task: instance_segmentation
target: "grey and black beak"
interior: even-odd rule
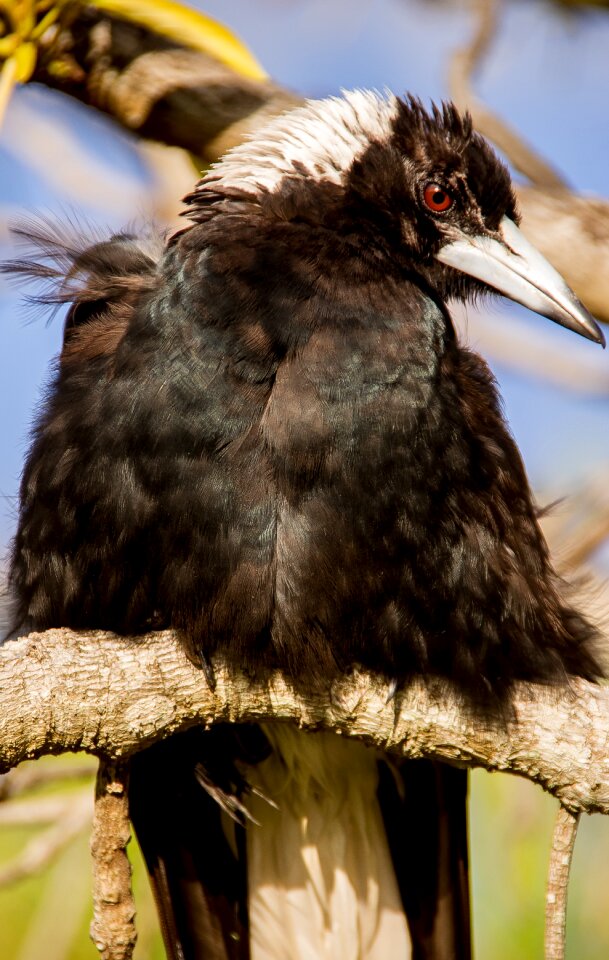
[[[435,257],[441,262],[483,281],[507,297],[605,347],[605,338],[597,322],[575,296],[560,275],[525,237],[511,219],[504,217],[500,225],[501,241],[488,235],[471,236],[463,232],[442,246]]]

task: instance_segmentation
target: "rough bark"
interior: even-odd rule
[[[305,696],[294,693],[280,678],[267,686],[255,684],[241,676],[232,677],[217,663],[217,688],[211,692],[202,673],[187,659],[177,638],[171,631],[128,639],[101,632],[78,634],[61,628],[9,642],[0,652],[0,767],[6,769],[29,757],[82,749],[102,757],[122,757],[194,724],[208,726],[221,721],[292,720],[307,729],[324,729],[359,738],[406,757],[435,756],[456,763],[518,773],[542,785],[572,811],[609,813],[609,689],[574,680],[567,687],[554,689],[521,684],[515,692],[511,717],[488,720],[472,714],[456,694],[417,679],[393,698],[389,687],[362,674],[335,685],[330,698],[326,692]]]
[[[91,841],[91,849],[93,868],[93,917],[91,925],[91,937],[102,960],[127,960],[131,957],[136,940],[135,919],[135,905],[131,888],[131,868],[126,849],[131,836],[127,790],[127,765],[123,762],[111,762],[101,761],[96,784],[95,808]]]
[[[546,900],[545,960],[565,960],[567,900],[569,876],[578,824],[579,814],[573,814],[561,806],[557,816],[552,843]]]

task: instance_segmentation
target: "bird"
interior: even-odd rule
[[[451,102],[427,108],[417,97],[354,91],[306,104],[267,123],[208,170],[185,199],[187,224],[166,238],[129,231],[91,240],[67,239],[60,225],[23,228],[36,252],[9,265],[14,274],[46,283],[41,301],[68,305],[62,349],[36,423],[24,469],[10,572],[12,635],[59,626],[134,634],[172,627],[212,687],[217,663],[263,684],[279,671],[296,690],[330,696],[334,680],[359,669],[389,683],[395,697],[417,676],[455,690],[476,712],[502,714],[517,680],[554,684],[602,677],[597,630],[577,608],[550,559],[520,453],[505,421],[495,381],[485,361],[459,340],[448,303],[501,294],[603,346],[600,326],[522,232],[509,170]],[[267,723],[191,730],[136,754],[131,763],[130,811],[150,873],[167,954],[173,960],[378,960],[469,960],[471,953],[466,812],[467,771],[431,760],[403,762],[344,737]]]

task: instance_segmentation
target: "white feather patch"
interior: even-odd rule
[[[276,118],[243,143],[234,148],[212,168],[196,189],[203,192],[207,189],[235,189],[255,196],[262,191],[273,191],[285,177],[307,176],[340,184],[356,158],[362,155],[371,142],[387,139],[392,133],[392,122],[397,112],[397,99],[390,93],[386,98],[372,91],[350,91],[340,98],[334,97],[316,101],[307,101],[305,105]]]
[[[248,809],[259,825],[248,824],[247,833],[250,942],[251,960],[386,960],[390,957],[410,958],[410,940],[377,799],[377,760],[375,752],[362,744],[330,734],[306,734],[290,726],[277,724],[264,727],[274,749],[271,757],[248,772],[248,780],[277,804],[277,809],[255,794],[248,799]]]

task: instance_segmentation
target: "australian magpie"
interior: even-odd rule
[[[125,635],[173,626],[211,684],[216,659],[263,682],[277,669],[299,689],[329,691],[335,677],[360,667],[403,687],[417,674],[455,687],[476,711],[503,709],[515,679],[561,683],[570,675],[599,677],[594,628],[573,606],[550,561],[521,458],[504,420],[493,377],[483,360],[458,341],[447,304],[494,290],[599,343],[604,339],[594,320],[523,234],[508,171],[473,127],[450,103],[428,112],[417,99],[356,92],[305,105],[274,120],[214,166],[186,198],[188,226],[156,245],[126,232],[88,245],[37,233],[38,258],[12,267],[55,283],[47,298],[70,303],[57,370],[37,422],[23,476],[18,530],[12,553],[13,632],[59,626],[109,629]],[[464,772],[439,763],[390,761],[365,745],[281,726],[192,730],[134,758],[131,789],[132,814],[153,880],[168,956],[175,960],[308,960],[467,959],[470,955]]]

